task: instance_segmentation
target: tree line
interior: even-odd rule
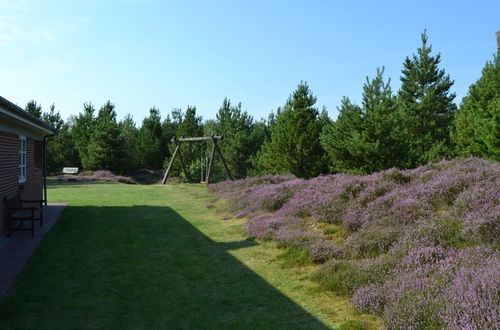
[[[109,101],[97,109],[90,103],[84,104],[82,112],[64,121],[53,105],[47,113],[34,101],[28,102],[25,110],[56,128],[57,135],[49,139],[47,152],[49,172],[58,172],[64,166],[77,166],[87,170],[109,169],[120,174],[143,168],[157,170],[165,168],[173,151],[172,136],[185,137],[219,134],[225,136],[220,146],[233,175],[238,178],[253,175],[273,173],[292,173],[300,177],[309,178],[323,173],[342,172],[365,174],[394,167],[411,168],[445,158],[475,156],[500,161],[500,54],[496,54],[483,68],[481,77],[471,87],[458,108],[454,101],[455,95],[451,90],[454,82],[440,65],[440,54],[433,54],[425,31],[421,36],[421,45],[414,54],[404,60],[399,91],[393,91],[389,80],[383,79],[384,68],[378,68],[374,78],[366,78],[363,88],[361,104],[356,104],[347,97],[343,98],[339,107],[339,116],[334,120],[330,119],[325,109],[317,109],[317,99],[306,82],[301,82],[282,106],[272,112],[267,119],[256,120],[243,109],[241,104],[232,104],[228,98],[224,99],[214,119],[203,121],[194,106],[173,110],[163,119],[158,108],[153,107],[138,126],[130,115],[118,121],[114,104]],[[183,145],[182,153],[191,179],[199,179],[202,168],[206,166],[209,147],[206,143]],[[216,162],[215,177],[224,177],[220,167]],[[174,173],[181,175],[179,164],[175,164]]]

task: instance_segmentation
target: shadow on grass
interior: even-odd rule
[[[154,206],[110,207],[74,207],[70,206],[30,260],[27,267],[18,279],[16,286],[0,304],[0,329],[23,328],[50,329],[92,328],[127,329],[137,328],[152,329],[255,329],[326,329],[327,327],[276,289],[230,254],[228,250],[246,248],[255,245],[254,241],[214,242],[169,207]]]

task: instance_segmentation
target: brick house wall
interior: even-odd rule
[[[0,242],[3,236],[7,234],[7,214],[5,202],[5,197],[14,193],[20,193],[22,199],[39,200],[43,200],[43,142],[45,137],[54,135],[55,131],[54,128],[20,108],[20,107],[0,96]],[[26,142],[26,162],[25,181],[20,183],[20,139],[21,135]]]
[[[6,212],[3,198],[7,195],[16,191],[19,189],[18,169],[19,163],[18,148],[19,150],[19,137],[13,134],[2,132],[0,132],[0,196],[2,200],[0,204],[0,233],[5,235],[7,231],[6,220]]]
[[[38,200],[42,199],[43,183],[43,172],[41,158],[41,140],[37,140],[30,137],[26,137],[27,145],[26,167],[27,167],[26,181],[19,184],[19,135],[0,131],[0,195],[1,199],[0,206],[0,235],[6,235],[7,231],[6,213],[4,197],[13,193],[20,192],[23,199],[34,199]]]
[[[43,199],[43,172],[41,156],[42,140],[35,140],[27,137],[27,175],[26,182],[20,184],[20,188],[21,196],[24,199],[39,200]],[[36,154],[39,154],[40,159],[35,159],[37,158]]]

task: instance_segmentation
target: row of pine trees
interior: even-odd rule
[[[215,119],[203,122],[201,117],[196,114],[196,107],[188,106],[186,110],[175,109],[163,119],[158,109],[153,107],[138,128],[131,115],[127,115],[123,120],[118,121],[114,104],[108,101],[97,110],[92,104],[86,103],[82,112],[64,121],[52,105],[49,112],[42,112],[41,106],[34,101],[30,101],[26,107],[27,111],[56,128],[57,135],[49,139],[47,145],[47,157],[48,171],[52,173],[60,172],[63,167],[74,166],[90,171],[108,169],[116,173],[129,173],[139,169],[148,169],[157,170],[165,168],[175,147],[171,141],[174,136],[179,137],[222,135],[226,137],[220,146],[233,174],[237,177],[244,177],[251,170],[253,158],[269,134],[268,126],[266,120],[256,121],[245,111],[241,110],[241,104],[232,105],[229,99],[224,99]],[[182,155],[189,170],[189,177],[193,179],[200,177],[200,166],[205,166],[211,145],[204,144],[183,144]],[[181,174],[179,163],[174,165],[174,174]],[[220,164],[216,164],[215,175],[222,175]]]
[[[455,103],[455,95],[451,90],[454,82],[440,65],[440,54],[434,55],[425,32],[421,36],[422,44],[415,54],[404,60],[401,78],[401,87],[395,92],[391,89],[390,81],[383,78],[384,69],[378,69],[374,78],[367,78],[364,84],[361,104],[355,104],[347,96],[342,99],[337,120],[330,120],[325,109],[319,110],[316,106],[316,99],[306,82],[301,82],[282,107],[271,113],[268,119],[254,120],[239,104],[235,105],[225,98],[214,120],[203,121],[196,113],[196,107],[188,107],[185,111],[176,108],[162,120],[159,109],[153,108],[138,128],[130,114],[118,122],[114,105],[109,101],[97,110],[91,103],[84,104],[84,111],[64,122],[54,107],[44,113],[35,101],[27,103],[26,110],[55,127],[59,133],[48,143],[48,166],[50,172],[56,172],[65,166],[78,166],[88,170],[109,169],[115,172],[124,173],[143,168],[164,169],[173,151],[172,136],[184,137],[220,134],[226,137],[220,146],[234,176],[239,178],[251,175],[274,173],[290,173],[306,178],[329,172],[369,173],[393,167],[410,168],[445,158],[475,156],[500,161],[500,53],[486,64],[479,80],[470,87],[459,108]],[[188,165],[189,178],[199,178],[211,147],[204,143],[183,146],[183,157]],[[222,178],[219,164],[216,173]],[[177,163],[174,170],[181,174]]]

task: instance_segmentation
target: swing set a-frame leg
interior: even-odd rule
[[[213,140],[213,143],[216,149],[221,161],[222,162],[225,169],[231,181],[233,178],[228,167],[220,149],[218,145],[216,140]]]
[[[212,168],[215,151],[216,146],[213,144],[209,161],[209,164],[207,170],[206,182],[208,186],[210,179]]]
[[[187,171],[180,151],[180,147],[181,143],[179,141],[176,146],[174,153],[170,161],[167,169],[165,173],[164,177],[161,184],[165,184],[174,161],[177,155],[179,156],[179,159],[181,163],[181,166],[187,180],[188,179],[189,181],[189,176]]]
[[[167,180],[168,176],[174,161],[179,149],[180,145],[180,143],[179,142],[176,146],[174,153],[170,161],[167,169],[163,178],[162,183],[163,184],[165,184]]]
[[[190,179],[189,173],[187,172],[186,167],[181,154],[181,153],[180,149],[178,152],[179,160],[180,160],[182,169],[184,173],[186,179],[189,181]]]

